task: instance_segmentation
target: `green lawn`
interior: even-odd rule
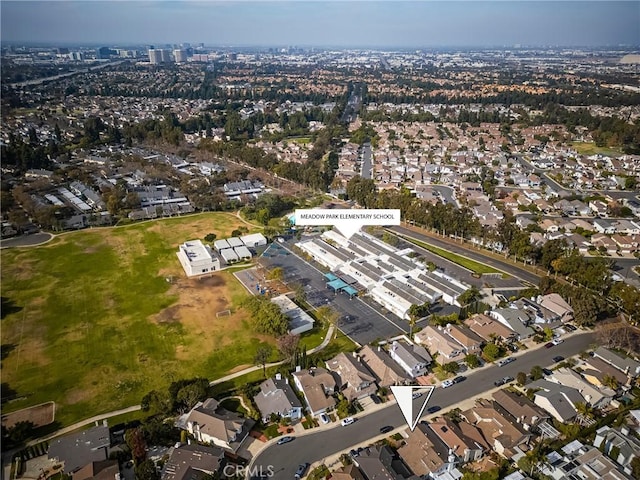
[[[5,249],[0,252],[3,306],[7,301],[14,307],[2,313],[2,387],[3,398],[14,390],[16,399],[2,405],[5,412],[52,400],[56,402],[56,420],[65,425],[94,415],[137,404],[148,390],[165,388],[174,380],[196,376],[212,379],[252,363],[258,345],[274,344],[274,339],[251,332],[240,302],[249,295],[230,273],[222,272],[206,280],[186,280],[175,253],[179,244],[189,239],[202,238],[211,231],[222,239],[244,223],[233,215],[224,213],[209,213],[113,228],[85,230],[59,236],[44,246],[25,249]],[[232,316],[216,318],[215,312],[232,308]],[[174,276],[173,285],[166,280]]]
[[[420,241],[415,239],[403,236],[402,238],[435,254],[451,261],[477,274],[490,273],[503,273],[503,272],[487,265],[483,264],[462,256]]]
[[[617,157],[623,155],[620,151],[606,147],[598,147],[595,143],[591,142],[572,142],[571,145],[579,154],[588,156],[597,154]]]

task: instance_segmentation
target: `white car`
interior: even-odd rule
[[[550,343],[553,343],[553,345],[559,345],[565,341],[559,338],[556,339],[555,339]]]
[[[319,417],[322,424],[328,424],[330,421],[328,416],[324,413],[322,413]]]
[[[353,424],[355,421],[353,417],[347,417],[343,419],[342,418],[341,425],[343,426],[347,426]]]
[[[454,384],[453,380],[446,380],[442,382],[441,387],[443,388],[447,388],[453,385],[455,385]]]

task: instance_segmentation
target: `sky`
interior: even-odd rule
[[[102,44],[106,46],[157,45],[188,43],[215,46],[270,46],[409,47],[510,47],[519,44],[523,46],[597,46],[640,45],[640,1],[519,1],[358,1],[339,1],[319,2],[303,0],[273,1],[108,1],[86,0],[13,1],[1,0],[0,5],[1,43]]]

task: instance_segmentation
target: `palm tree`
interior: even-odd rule
[[[588,403],[582,402],[578,402],[575,404],[575,408],[578,413],[577,420],[579,424],[584,424],[589,425],[595,416],[595,408]]]

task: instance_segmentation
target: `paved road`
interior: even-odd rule
[[[371,143],[365,143],[362,147],[362,154],[361,173],[361,177],[365,179],[372,179],[372,160]]]
[[[421,241],[466,257],[493,267],[520,279],[538,286],[540,276],[522,268],[516,266],[512,264],[487,255],[481,250],[470,249],[458,243],[433,236],[422,234],[404,227],[396,226],[389,229],[403,235],[417,239]]]
[[[25,246],[34,246],[39,245],[45,243],[50,240],[54,236],[52,234],[43,232],[29,235],[23,235],[16,237],[5,239],[0,242],[0,248],[20,247]]]
[[[338,424],[333,428],[298,436],[293,442],[279,446],[272,444],[258,455],[252,465],[265,471],[269,465],[273,466],[276,473],[276,478],[289,479],[293,478],[297,465],[303,462],[314,463],[328,457],[350,449],[379,435],[379,427],[387,425],[398,427],[405,425],[401,412],[395,403],[390,402],[389,406],[361,417],[351,426],[342,427]],[[582,333],[567,338],[565,342],[551,350],[540,348],[520,354],[516,361],[502,367],[493,366],[468,375],[467,380],[445,390],[437,388],[430,400],[428,405],[438,405],[445,408],[494,388],[493,382],[507,375],[515,378],[519,371],[529,372],[533,366],[538,365],[545,367],[551,366],[551,357],[557,355],[568,357],[579,353],[589,347],[594,340],[592,333]],[[414,408],[419,405],[420,399],[415,402]]]
[[[432,185],[432,190],[438,192],[444,200],[444,203],[449,203],[457,207],[459,207],[458,203],[455,196],[455,192],[453,188],[449,186],[445,185]]]

